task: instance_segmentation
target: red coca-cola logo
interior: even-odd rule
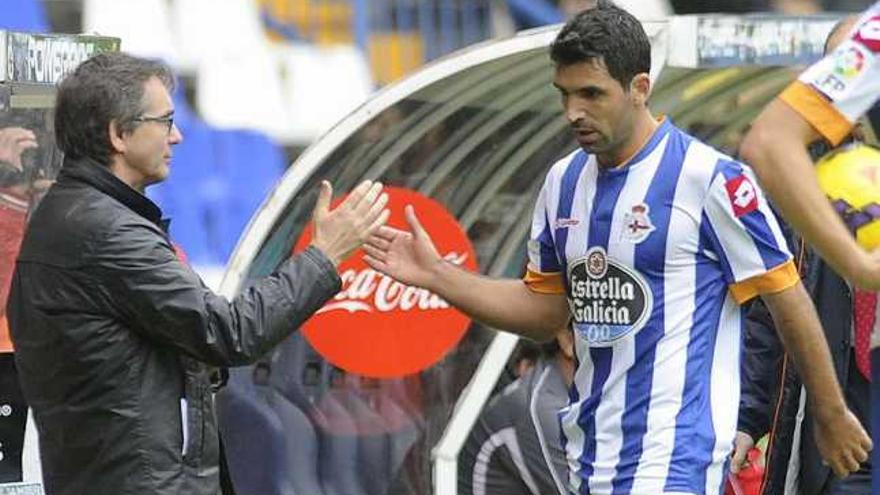
[[[350,372],[377,378],[398,377],[418,372],[434,364],[456,345],[470,324],[469,318],[449,305],[445,300],[425,289],[405,285],[370,268],[363,260],[363,252],[359,250],[339,266],[343,289],[304,324],[302,331],[313,347],[331,363]],[[406,205],[413,205],[421,222],[446,260],[471,271],[477,271],[476,255],[466,233],[440,203],[410,190],[386,186],[391,214],[388,225],[402,229],[408,229],[403,212]],[[311,242],[312,232],[309,226],[294,247],[295,252],[303,249]],[[333,202],[333,208],[341,202],[340,198]]]

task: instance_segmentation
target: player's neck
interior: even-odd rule
[[[638,113],[635,119],[632,132],[627,140],[620,146],[603,154],[597,154],[597,159],[600,165],[604,169],[610,169],[623,167],[629,163],[632,159],[649,141],[660,124],[658,120],[653,117],[647,108],[643,111]]]

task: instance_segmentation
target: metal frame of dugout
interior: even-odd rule
[[[55,177],[61,166],[62,154],[55,145],[52,119],[57,83],[82,61],[99,52],[119,50],[120,39],[107,37],[26,33],[0,30],[0,128],[21,127],[34,131],[39,148],[25,151],[20,155],[21,170],[9,163],[0,162],[0,234],[10,241],[22,234],[26,219],[41,197],[45,186]],[[0,353],[0,394],[3,398],[0,419],[0,494],[38,495],[43,494],[35,432],[24,401],[17,389],[8,336],[4,336],[5,343]],[[11,273],[17,252],[17,243],[13,252],[10,242],[4,242],[0,262],[3,284]],[[5,334],[5,290],[0,301],[0,324]]]
[[[252,279],[269,273],[285,258],[308,220],[319,179],[329,179],[339,191],[346,191],[365,178],[412,189],[442,202],[456,217],[476,246],[482,273],[495,276],[517,276],[522,273],[533,202],[548,167],[576,146],[561,115],[557,93],[551,85],[552,67],[547,48],[558,31],[556,26],[522,33],[510,39],[483,43],[436,61],[401,82],[385,88],[320,138],[297,160],[251,220],[232,257],[220,287],[221,293],[231,298]],[[840,16],[832,15],[809,17],[701,15],[642,21],[652,43],[654,89],[650,104],[655,114],[665,114],[680,127],[729,153],[734,153],[743,131],[758,113],[795,76],[797,67],[820,58],[827,33]],[[443,432],[432,444],[433,493],[455,494],[457,455],[497,381],[517,341],[516,335],[485,328],[475,322],[468,333],[482,335],[480,360],[466,364],[471,375],[453,407]]]

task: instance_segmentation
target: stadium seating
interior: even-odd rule
[[[167,0],[128,0],[123,2],[116,0],[84,0],[82,24],[84,32],[117,37],[121,38],[121,49],[134,55],[163,60],[173,66],[177,64],[179,56],[175,46],[169,22],[169,14]]]
[[[332,390],[355,422],[358,438],[358,460],[361,467],[358,471],[361,476],[361,483],[369,495],[383,495],[390,484],[391,445],[388,437],[386,419],[381,416],[372,404],[370,404],[357,388],[359,384],[340,390]]]
[[[282,89],[285,108],[289,110],[287,130],[284,137],[285,142],[304,146],[313,141],[365,101],[374,89],[370,68],[362,53],[352,45],[320,46],[297,43],[276,47],[274,51],[283,73]]]
[[[231,384],[217,394],[217,411],[220,430],[226,450],[231,477],[238,493],[245,494],[276,495],[291,495],[296,493],[288,478],[289,464],[283,424],[275,412],[252,392],[250,394],[241,384]]]
[[[282,396],[279,392],[275,391],[271,406],[281,421],[285,437],[290,478],[296,493],[315,495],[323,495],[318,471],[319,445],[315,430],[310,420],[304,412]]]
[[[217,181],[212,171],[213,164],[216,160],[213,144],[213,135],[215,131],[209,127],[191,110],[183,97],[183,88],[179,86],[174,96],[175,112],[175,123],[184,136],[184,141],[174,148],[170,175],[166,180],[147,189],[148,196],[160,205],[164,214],[172,220],[170,227],[171,236],[183,249],[187,254],[189,263],[195,266],[218,264],[222,264],[225,260],[215,259],[211,252],[211,246],[206,223],[205,196],[210,196],[212,187]]]
[[[261,131],[283,142],[288,128],[288,109],[284,103],[281,80],[277,65],[269,51],[256,50],[251,52],[218,52],[213,55],[199,59],[196,98],[196,105],[200,114],[210,125],[224,129],[234,129],[245,128]]]
[[[214,216],[213,226],[214,231],[208,234],[213,240],[214,258],[224,264],[229,258],[239,238],[253,215],[281,177],[285,167],[285,157],[281,148],[265,135],[253,131],[243,130],[214,131],[212,138],[215,157],[213,175],[222,183],[217,185],[217,193],[206,199],[207,203],[206,207]]]
[[[316,424],[321,446],[320,451],[319,470],[325,495],[370,495],[359,474],[363,471],[359,451],[359,439],[354,419],[336,394],[327,393],[321,399],[317,413],[313,414]]]
[[[261,27],[259,10],[254,0],[225,0],[221,2],[213,0],[173,0],[171,4],[171,29],[180,52],[178,68],[186,73],[195,73],[201,61],[210,58],[221,58],[230,53],[253,53],[259,50],[265,50],[266,39]]]
[[[49,27],[42,1],[38,0],[3,0],[3,11],[0,17],[0,29],[30,32],[49,32]]]

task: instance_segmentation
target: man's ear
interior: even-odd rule
[[[646,73],[641,73],[634,76],[630,84],[630,92],[632,96],[634,104],[641,105],[646,105],[651,92],[651,85],[650,76]]]
[[[108,126],[108,131],[110,139],[111,145],[116,153],[122,153],[126,151],[126,143],[123,138],[123,134],[120,129],[118,125],[116,119],[111,120]]]

